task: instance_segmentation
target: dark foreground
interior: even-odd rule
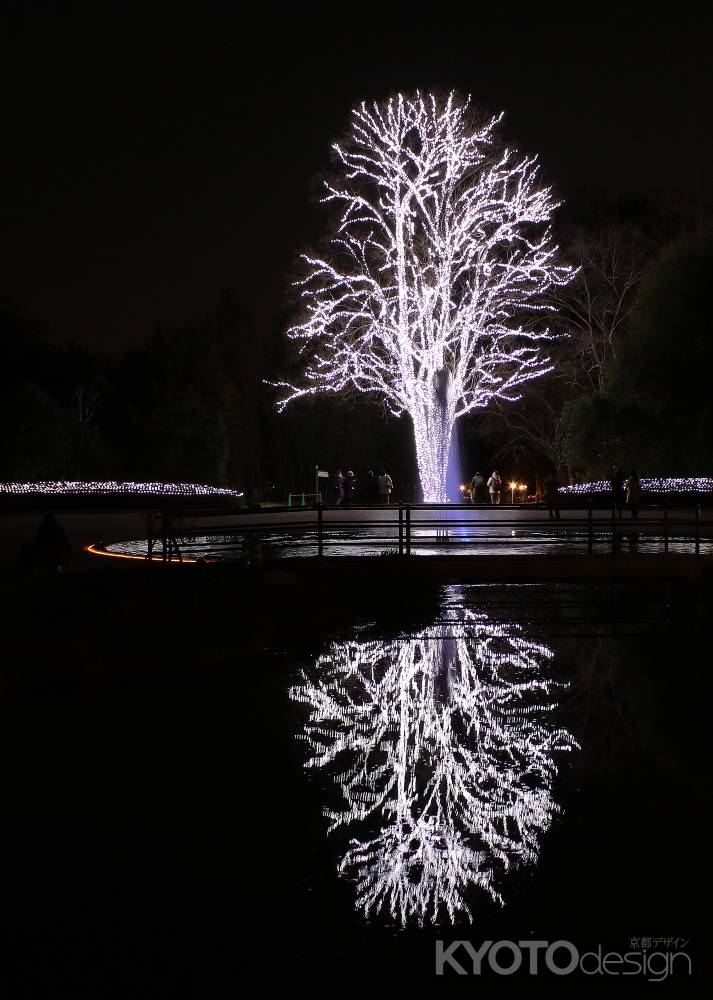
[[[645,576],[622,569],[573,585],[554,581],[519,594],[501,583],[468,599],[487,602],[492,615],[518,616],[534,636],[547,635],[573,688],[568,721],[584,750],[557,780],[564,810],[543,841],[540,864],[511,875],[504,907],[476,897],[474,926],[399,930],[383,919],[367,923],[356,913],[351,883],[335,876],[337,848],[324,838],[324,786],[305,774],[296,737],[303,717],[286,696],[299,668],[314,660],[326,643],[370,622],[385,635],[415,630],[436,620],[446,572],[405,573],[398,560],[384,558],[343,565],[246,571],[236,567],[152,567],[109,564],[96,573],[5,580],[2,585],[6,622],[1,639],[2,880],[0,933],[2,997],[231,996],[256,976],[266,987],[307,985],[317,997],[358,981],[379,996],[381,984],[419,983],[421,992],[482,991],[487,984],[434,975],[435,941],[566,938],[583,948],[625,949],[631,937],[672,937],[687,941],[696,975],[674,984],[680,993],[700,984],[706,949],[697,913],[705,871],[711,584],[701,566]],[[488,995],[575,987],[568,978],[534,982],[519,975],[488,979]],[[598,987],[662,993],[670,984],[598,979]]]

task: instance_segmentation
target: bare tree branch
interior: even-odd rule
[[[500,148],[494,132],[501,116],[473,126],[469,105],[451,94],[444,103],[429,95],[409,99],[400,94],[387,102],[354,110],[350,141],[334,147],[341,166],[341,180],[326,184],[325,200],[341,208],[341,220],[331,240],[329,257],[305,256],[306,274],[300,284],[306,316],[288,331],[306,357],[302,384],[279,383],[285,391],[279,407],[298,397],[323,392],[340,393],[349,387],[381,398],[393,414],[408,412],[412,418],[421,483],[426,500],[445,501],[445,478],[454,421],[494,399],[511,402],[519,398],[522,385],[552,369],[539,347],[553,336],[543,319],[555,311],[554,294],[571,279],[572,269],[557,264],[549,222],[555,206],[550,189],[539,184],[537,161]]]

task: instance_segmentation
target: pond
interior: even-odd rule
[[[134,996],[220,996],[226,980],[239,986],[251,977],[293,990],[304,984],[317,996],[356,985],[378,993],[385,985],[438,991],[458,974],[449,958],[437,976],[439,951],[472,972],[466,941],[477,953],[488,942],[567,942],[579,952],[642,950],[644,939],[651,953],[679,951],[697,972],[703,961],[697,927],[708,767],[708,631],[706,591],[679,581],[454,585],[393,595],[366,572],[356,587],[367,597],[354,612],[352,597],[318,614],[349,571],[335,564],[317,592],[297,595],[283,569],[240,590],[223,567],[200,573],[109,573],[48,582],[42,630],[32,609],[22,629],[23,670],[7,665],[0,709],[0,753],[3,759],[5,876],[0,910],[6,959],[24,986],[9,995]],[[538,982],[577,984],[583,973],[560,977],[541,967]],[[532,989],[527,958],[507,982]],[[480,978],[501,989],[503,977],[484,960]],[[65,651],[61,663],[46,654],[49,632]],[[514,962],[507,945],[498,952],[501,965]],[[688,976],[678,961],[676,982]]]
[[[438,618],[391,631],[377,621],[339,638],[286,672],[285,687],[293,743],[284,776],[295,811],[289,851],[299,877],[279,910],[290,931],[290,956],[305,969],[345,968],[429,981],[435,975],[437,950],[466,939],[477,949],[485,941],[568,941],[582,953],[600,948],[626,954],[643,938],[693,944],[693,893],[684,861],[691,848],[692,811],[705,782],[703,706],[698,696],[705,654],[694,608],[679,604],[668,584],[649,586],[457,586],[444,588]],[[457,963],[472,968],[460,945]]]
[[[447,555],[452,556],[494,554],[505,556],[522,555],[535,556],[557,554],[568,555],[587,554],[588,541],[586,529],[558,525],[554,527],[528,527],[476,529],[450,528],[439,535],[435,531],[414,528],[411,538],[411,554],[417,556]],[[297,527],[289,532],[265,529],[245,534],[233,533],[176,535],[182,558],[225,561],[242,560],[251,555],[251,547],[258,543],[263,557],[273,559],[312,557],[318,552],[318,538],[315,530]],[[362,526],[348,529],[325,529],[323,536],[324,556],[376,556],[385,552],[399,552],[398,529],[383,530]],[[657,553],[694,554],[695,542],[691,535],[673,536],[666,542],[660,530],[632,525],[628,521],[617,525],[616,546],[620,553]],[[105,552],[145,559],[147,551],[146,538],[106,544]],[[603,532],[592,542],[594,554],[611,552],[611,536]],[[700,554],[713,554],[713,541],[704,537],[699,544]],[[154,558],[160,557],[160,544],[154,547]]]

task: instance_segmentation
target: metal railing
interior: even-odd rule
[[[421,552],[442,555],[490,550],[508,550],[530,547],[545,550],[564,545],[586,556],[605,551],[615,558],[624,545],[639,552],[654,546],[665,554],[673,547],[686,547],[700,557],[702,544],[713,542],[713,519],[705,516],[702,506],[640,505],[636,513],[620,513],[617,508],[589,503],[560,508],[559,516],[548,518],[546,507],[531,505],[500,505],[496,507],[447,504],[401,504],[374,506],[282,508],[259,514],[230,512],[231,523],[220,523],[221,514],[196,511],[148,516],[147,559],[157,558],[156,545],[160,545],[161,561],[181,560],[187,555],[199,559],[230,557],[233,549],[246,561],[262,559],[259,549],[290,554],[313,554],[320,558],[339,549],[339,554],[386,553],[407,557]],[[219,523],[204,524],[208,517]]]
[[[306,493],[289,493],[287,503],[288,508],[297,507],[303,508],[317,504],[322,504],[322,498],[320,493]]]

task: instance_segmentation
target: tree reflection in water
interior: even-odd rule
[[[309,716],[303,736],[312,752],[306,767],[328,769],[340,793],[340,809],[326,811],[332,829],[346,826],[353,835],[339,868],[357,884],[357,905],[366,916],[384,910],[403,925],[414,919],[421,924],[460,914],[473,919],[465,897],[470,886],[478,886],[502,903],[498,885],[502,874],[512,865],[536,860],[540,839],[558,808],[550,793],[556,770],[554,754],[577,747],[571,734],[547,721],[556,705],[555,693],[562,685],[548,677],[551,650],[524,637],[518,625],[493,622],[484,614],[460,607],[447,607],[442,621],[418,634],[389,641],[352,641],[333,644],[291,691],[291,698],[307,705]]]

